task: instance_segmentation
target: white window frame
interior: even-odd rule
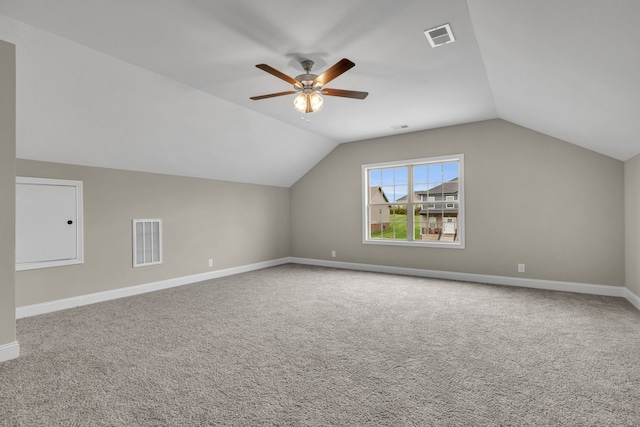
[[[362,243],[369,245],[402,246],[461,249],[465,248],[464,190],[464,154],[459,154],[452,155],[378,163],[361,165],[362,189]],[[407,233],[407,240],[375,239],[368,238],[370,234],[369,219],[369,199],[370,195],[369,172],[372,169],[403,167],[413,168],[411,167],[432,163],[444,163],[458,161],[458,195],[456,203],[458,204],[458,215],[457,225],[459,238],[456,242],[444,241],[415,240],[414,233]],[[424,204],[423,200],[414,200],[413,193],[413,174],[409,173],[407,188],[408,192],[406,205],[408,212],[413,212],[416,206]],[[408,229],[414,230],[414,215],[408,216],[409,220]]]

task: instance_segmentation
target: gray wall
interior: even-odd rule
[[[340,145],[291,188],[291,212],[292,256],[331,260],[331,250],[337,250],[337,261],[492,275],[623,286],[625,282],[624,247],[624,168],[622,162],[501,120],[481,122]],[[459,153],[465,154],[466,234],[466,250],[362,245],[362,209],[361,164],[444,155]],[[526,274],[517,273],[517,263],[526,263]]]
[[[15,128],[16,119],[15,112],[15,46],[0,40],[0,197],[2,201],[0,205],[0,345],[15,342],[15,299],[14,295],[15,259]]]
[[[340,261],[495,275],[615,285],[626,285],[640,295],[640,272],[633,261],[640,252],[640,227],[631,220],[640,210],[640,157],[624,163],[500,120],[483,122],[340,145],[290,189],[24,160],[16,160],[17,175],[84,181],[85,264],[16,272],[15,301],[21,306],[211,271],[206,261],[213,257],[216,270],[290,256],[332,260],[331,251],[336,249]],[[465,153],[467,247],[463,250],[374,246],[361,244],[361,164],[441,155]],[[163,218],[165,261],[163,265],[131,268],[131,222],[132,218]],[[6,275],[13,279],[13,245],[3,245]],[[3,283],[2,303],[12,300],[13,286]],[[626,273],[624,258],[625,250],[624,215],[625,179],[627,204]],[[12,176],[3,193],[12,201],[14,188]],[[14,341],[14,320],[8,319],[9,333],[5,340]],[[527,273],[516,274],[516,263],[526,263]]]
[[[286,257],[290,255],[289,216],[289,189],[284,188],[90,167],[60,164],[17,159],[16,166],[18,176],[81,180],[84,187],[85,264],[16,272],[16,304],[21,306],[190,275]],[[135,218],[161,218],[163,222],[163,264],[132,269],[132,240],[131,221]],[[214,269],[208,267],[209,258],[214,259]]]
[[[626,287],[640,297],[640,155],[625,162],[624,168],[625,176],[625,259]]]

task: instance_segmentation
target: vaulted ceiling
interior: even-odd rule
[[[0,0],[0,13],[19,29],[0,31],[0,37],[18,45],[18,155],[27,158],[289,186],[339,143],[379,137],[495,118],[501,118],[623,161],[640,153],[640,48],[640,1],[567,0],[545,1],[515,0],[328,0],[318,4],[287,0],[256,1],[252,0]],[[87,80],[94,85],[117,85],[101,72],[130,74],[132,84],[157,78],[177,83],[165,96],[175,96],[177,113],[156,112],[157,98],[144,103],[138,95],[138,109],[124,113],[129,121],[99,104],[104,97],[87,95],[84,109],[112,125],[109,140],[64,129],[54,112],[45,112],[35,90],[30,92],[47,61],[34,65],[36,52],[46,57],[49,53],[25,25],[117,60],[99,62],[102,72],[68,59],[73,82]],[[305,118],[292,107],[293,95],[254,101],[248,97],[292,89],[287,83],[254,67],[263,62],[293,77],[302,73],[301,59],[312,59],[317,74],[343,58],[348,58],[357,64],[326,87],[370,92],[365,101],[326,96],[324,109]],[[423,30],[449,23],[457,41],[434,49],[429,45]],[[168,127],[169,116],[181,115],[178,127]],[[139,90],[119,84],[108,93]],[[190,91],[188,106],[181,93],[180,86]],[[42,132],[32,130],[39,114]],[[21,43],[33,53],[21,57]],[[148,153],[144,155],[126,159],[127,153]]]

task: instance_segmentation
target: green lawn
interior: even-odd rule
[[[390,214],[390,227],[382,231],[371,233],[371,239],[394,239],[407,240],[407,216],[400,214]],[[418,214],[414,219],[415,228],[414,231],[415,240],[420,240],[420,219]]]

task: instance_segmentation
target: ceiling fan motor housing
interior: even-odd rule
[[[294,85],[295,90],[303,92],[309,94],[322,89],[322,83],[317,81],[314,85],[314,80],[319,76],[317,75],[309,73],[313,67],[314,62],[310,60],[303,60],[301,64],[306,73],[296,76],[295,79],[299,82]]]
[[[317,76],[305,74],[307,75],[296,76],[296,78],[299,82],[294,85],[294,90],[306,93],[311,93],[315,91],[319,91],[323,88],[320,82],[316,82],[314,85],[313,79]],[[304,76],[304,79],[300,78]]]

